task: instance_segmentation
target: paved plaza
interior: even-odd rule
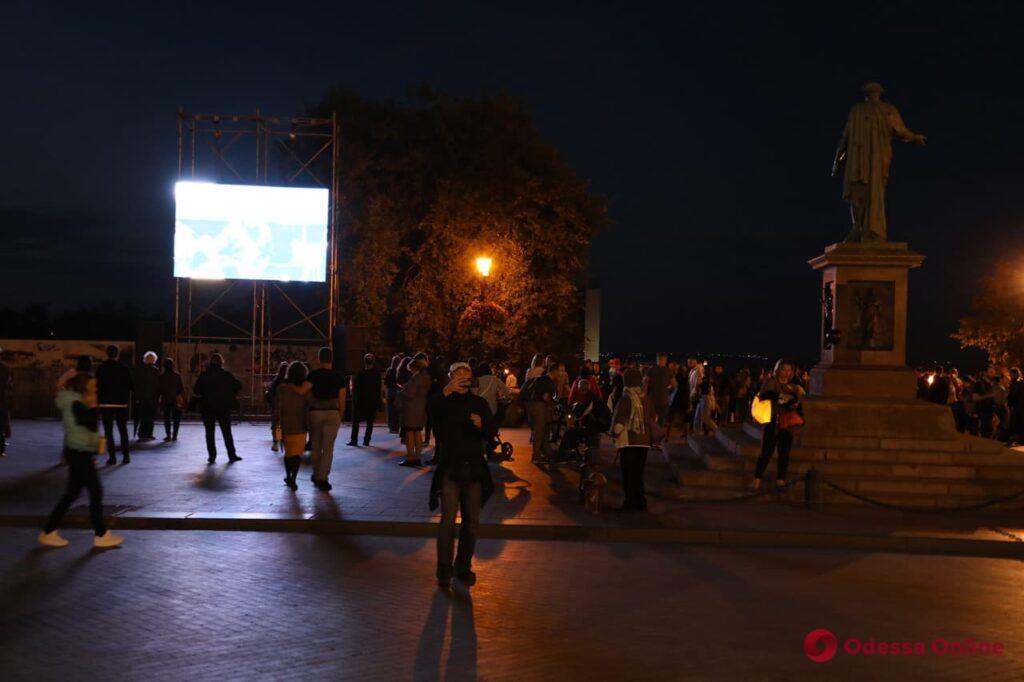
[[[235,429],[242,463],[206,465],[200,426],[187,423],[177,444],[153,443],[136,448],[130,464],[101,468],[108,513],[128,539],[119,550],[93,551],[88,530],[69,529],[70,548],[54,550],[36,546],[33,524],[56,500],[66,473],[57,465],[61,431],[55,421],[16,422],[10,454],[0,466],[0,540],[0,680],[281,680],[574,680],[1017,679],[1024,663],[1021,560],[792,549],[785,538],[811,530],[840,538],[865,533],[925,533],[1021,544],[1009,518],[978,516],[929,522],[903,515],[873,516],[870,510],[815,512],[776,503],[694,504],[673,500],[668,468],[654,456],[648,471],[652,512],[646,515],[588,514],[576,502],[574,469],[531,465],[524,431],[505,432],[517,447],[516,461],[493,467],[499,490],[485,512],[485,537],[477,553],[478,586],[445,592],[435,586],[432,517],[425,505],[430,471],[401,469],[399,443],[387,434],[374,449],[338,447],[331,494],[316,492],[305,477],[295,495],[281,484],[280,458],[270,451],[266,425],[241,423]],[[828,663],[812,663],[803,652],[804,636],[825,627],[841,639],[930,642],[938,637],[1002,642],[1007,653],[999,656],[874,656],[839,654]],[[771,530],[775,547],[696,547],[677,542],[532,541],[501,530],[542,527],[571,530],[611,528],[619,531],[701,529]],[[136,521],[164,516],[218,523],[221,530],[126,530]],[[620,493],[610,450],[601,460],[611,478],[608,505],[616,504]],[[360,537],[336,532],[340,519],[368,522]],[[83,527],[85,498],[80,500],[72,526]],[[288,519],[289,533],[258,525]]]
[[[90,551],[87,531],[68,531],[71,547],[59,551],[35,547],[32,530],[0,530],[0,679],[13,682],[58,679],[93,680],[718,680],[1018,680],[1024,663],[1021,566],[1018,561],[940,557],[865,556],[845,552],[705,549],[621,543],[482,542],[476,569],[481,581],[470,591],[457,585],[452,593],[440,592],[433,583],[433,545],[428,539],[352,538],[300,534],[130,531],[122,549]],[[841,638],[931,642],[935,637],[1000,641],[1007,648],[1004,656],[840,656],[817,665],[803,655],[804,636],[815,628],[828,628]]]
[[[138,528],[286,530],[294,532],[355,532],[379,535],[429,535],[436,517],[426,506],[431,469],[406,469],[396,464],[405,454],[396,436],[379,431],[371,448],[347,448],[347,425],[342,430],[336,450],[330,494],[317,491],[309,481],[309,466],[304,466],[297,494],[284,487],[281,454],[271,452],[268,425],[241,421],[233,428],[242,463],[228,464],[223,451],[215,465],[207,465],[202,425],[184,423],[177,443],[133,443],[132,464],[100,467],[107,512],[116,527]],[[506,428],[502,435],[515,444],[515,461],[492,466],[497,491],[482,511],[483,535],[504,539],[521,538],[663,540],[732,545],[751,544],[898,549],[893,543],[870,544],[877,540],[939,538],[1000,544],[994,548],[940,550],[989,556],[1024,555],[1024,529],[1018,512],[980,512],[949,514],[914,514],[861,506],[810,511],[792,503],[741,501],[720,503],[676,500],[679,487],[661,452],[651,452],[646,475],[650,510],[647,514],[617,514],[611,510],[621,502],[621,488],[613,449],[601,451],[601,468],[609,477],[604,508],[598,516],[587,512],[578,502],[579,472],[572,466],[538,466],[531,463],[527,430]],[[0,460],[0,522],[20,526],[36,524],[50,511],[65,481],[66,471],[58,466],[61,438],[60,425],[52,421],[17,421],[8,457]],[[84,495],[74,508],[70,523],[86,523]],[[676,442],[668,449],[674,455],[681,449]],[[851,538],[867,538],[858,546]]]

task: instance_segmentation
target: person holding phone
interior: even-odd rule
[[[432,511],[442,507],[437,542],[437,578],[440,588],[449,588],[453,576],[468,586],[475,584],[477,578],[470,568],[477,538],[480,510],[493,491],[494,485],[484,452],[484,443],[493,439],[497,431],[487,400],[471,393],[472,371],[468,363],[456,362],[448,369],[449,382],[440,393],[432,398],[429,407],[435,428],[437,465],[431,483],[429,506]],[[462,516],[457,556],[455,552],[455,522],[458,513]]]

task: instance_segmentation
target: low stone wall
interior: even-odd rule
[[[90,355],[97,364],[106,358],[105,348],[113,343],[119,347],[126,362],[134,363],[134,342],[119,340],[88,341],[84,340],[13,340],[0,340],[0,347],[3,351],[2,358],[12,369],[14,388],[11,399],[12,415],[16,417],[31,418],[55,416],[54,398],[56,381],[67,370],[74,367],[80,355]]]

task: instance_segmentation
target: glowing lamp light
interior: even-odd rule
[[[478,257],[475,262],[477,270],[483,278],[488,278],[492,267],[492,259],[488,257]]]
[[[927,383],[930,387],[934,382],[935,378],[935,374],[932,374],[927,377]]]

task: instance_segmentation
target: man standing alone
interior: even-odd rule
[[[157,360],[157,353],[148,350],[143,357],[143,365],[139,368],[134,381],[138,414],[138,429],[137,436],[139,440],[153,440],[154,424],[157,406],[159,378],[160,374],[155,364]]]
[[[116,420],[124,464],[130,463],[127,421],[128,417],[128,407],[133,386],[130,369],[119,361],[119,348],[115,345],[109,345],[106,349],[107,359],[98,366],[96,376],[98,387],[98,398],[103,427],[108,451],[107,465],[117,464],[115,442],[113,436],[113,425]]]
[[[215,439],[216,427],[219,425],[227,452],[229,462],[233,463],[243,459],[236,454],[231,427],[231,413],[237,403],[237,395],[241,388],[241,384],[232,373],[224,369],[223,357],[218,353],[213,353],[210,358],[208,366],[197,379],[193,392],[193,397],[198,403],[204,426],[208,455],[208,464],[214,464],[217,455]]]
[[[382,379],[380,371],[375,368],[375,357],[371,354],[365,354],[364,359],[364,368],[354,375],[352,389],[353,397],[351,437],[348,445],[354,447],[358,446],[360,424],[365,422],[366,426],[363,441],[363,446],[369,446],[375,418],[382,403]]]
[[[429,507],[434,510],[441,505],[441,519],[438,531],[437,550],[437,579],[440,587],[449,588],[453,576],[468,586],[475,584],[477,578],[470,568],[476,545],[480,509],[493,492],[493,482],[483,451],[483,443],[493,438],[497,431],[487,403],[483,398],[469,393],[472,373],[468,364],[459,362],[452,365],[449,371],[449,382],[442,392],[431,400],[430,411],[434,419],[438,462],[431,484]],[[458,512],[462,517],[457,557],[455,553],[455,523]]]
[[[329,491],[332,487],[328,481],[333,461],[334,444],[339,430],[344,412],[347,391],[344,377],[333,368],[333,354],[331,348],[323,347],[318,352],[318,368],[309,374],[308,380],[312,386],[311,390],[310,415],[311,459],[313,470],[312,481],[321,491]]]

